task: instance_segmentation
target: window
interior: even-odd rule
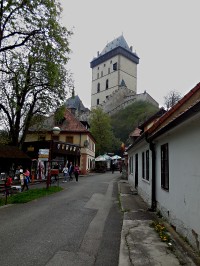
[[[145,152],[142,152],[142,178],[148,180],[149,180],[149,150],[146,150],[146,154]]]
[[[145,176],[145,159],[144,152],[142,152],[142,177],[144,180]]]
[[[66,143],[72,143],[73,145],[73,136],[66,136]]]
[[[97,105],[99,105],[99,99],[97,99]]]
[[[100,83],[98,83],[97,86],[97,93],[101,92],[100,91]]]
[[[113,66],[113,70],[116,71],[117,69],[117,63],[114,63]]]
[[[97,73],[97,79],[99,79],[99,73]]]
[[[149,180],[149,150],[147,150],[146,153],[146,180],[150,181]]]
[[[167,143],[161,146],[161,187],[166,190],[169,190],[169,164],[168,149],[168,145]]]
[[[106,96],[106,99],[110,98],[108,97],[110,96]]]
[[[101,71],[101,77],[103,77],[103,71]]]
[[[106,81],[106,89],[108,89],[109,83],[108,78]]]
[[[108,74],[110,74],[110,68],[108,68]]]

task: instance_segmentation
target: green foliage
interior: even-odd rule
[[[66,108],[63,104],[63,106],[59,107],[56,111],[54,115],[55,122],[58,124],[62,122],[64,118],[65,110],[66,112]]]
[[[129,141],[129,135],[137,126],[141,124],[151,116],[157,112],[159,110],[155,106],[150,103],[145,102],[141,101],[139,101],[130,105],[111,116],[111,123],[115,136],[123,142],[127,144]]]
[[[168,242],[168,244],[171,240],[171,238],[166,228],[163,223],[157,222],[158,221],[154,221],[149,225],[154,228],[154,229],[158,234],[160,238],[163,242]]]
[[[90,122],[91,127],[90,130],[97,142],[96,145],[96,155],[103,154],[107,152],[111,152],[117,148],[117,146],[120,147],[121,142],[114,136],[110,122],[110,117],[106,114],[103,112],[101,108],[96,108],[98,109],[94,109],[91,111]]]
[[[0,26],[4,24],[2,35],[0,37],[0,70],[1,74],[0,89],[0,108],[1,114],[0,121],[8,128],[11,144],[18,145],[22,144],[26,136],[27,131],[31,124],[32,118],[47,115],[61,105],[66,97],[67,91],[67,85],[71,85],[73,82],[69,73],[66,69],[66,64],[68,61],[68,54],[70,52],[68,38],[73,34],[60,24],[61,8],[59,2],[55,0],[9,1],[9,3],[0,0],[1,6],[2,23]]]
[[[8,144],[9,142],[9,136],[8,132],[4,130],[0,130],[0,144]]]
[[[7,198],[7,204],[13,204],[26,203],[35,199],[37,199],[41,197],[47,196],[54,193],[58,192],[62,190],[62,188],[57,186],[52,186],[47,189],[45,188],[30,189],[27,191],[23,191],[25,192],[18,193]],[[5,203],[5,199],[3,198],[1,199],[0,200],[0,206],[4,205]]]

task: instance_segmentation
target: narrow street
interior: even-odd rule
[[[119,171],[113,174],[108,172],[103,174],[96,174],[80,178],[78,184],[74,181],[65,183],[60,182],[60,185],[65,189],[61,192],[24,204],[13,205],[0,207],[0,224],[1,222],[0,234],[1,266],[32,265],[36,266],[75,265],[105,265],[118,266],[122,221],[123,217],[118,205],[118,189],[117,182],[120,177]]]

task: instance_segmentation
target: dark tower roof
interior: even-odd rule
[[[140,63],[139,62],[139,58],[136,53],[132,52],[132,48],[130,46],[130,49],[126,41],[123,36],[124,35],[119,36],[119,37],[108,43],[100,54],[98,52],[98,56],[91,61],[90,63],[90,67],[92,68],[114,57],[115,56],[120,54],[127,58],[136,64]]]
[[[85,108],[83,104],[78,95],[74,96],[73,94],[72,97],[68,98],[65,103],[65,106],[69,109],[75,109],[79,111],[85,111],[88,109],[86,108]]]
[[[117,47],[121,47],[125,49],[130,52],[132,52],[122,34],[121,36],[108,43],[100,54],[100,56],[106,53],[111,51],[112,50]]]

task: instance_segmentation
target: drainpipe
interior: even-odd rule
[[[145,138],[148,143],[149,143],[149,147],[152,153],[152,184],[151,189],[152,187],[151,200],[151,209],[150,207],[149,211],[155,211],[157,206],[156,199],[156,160],[155,149],[155,145],[152,141],[148,139],[148,135],[146,134],[145,133]]]
[[[155,144],[152,143],[152,141],[149,142],[150,146],[149,144],[150,149],[152,152],[152,191],[151,206],[150,211],[155,211],[157,206],[156,201],[156,163],[155,148]]]

